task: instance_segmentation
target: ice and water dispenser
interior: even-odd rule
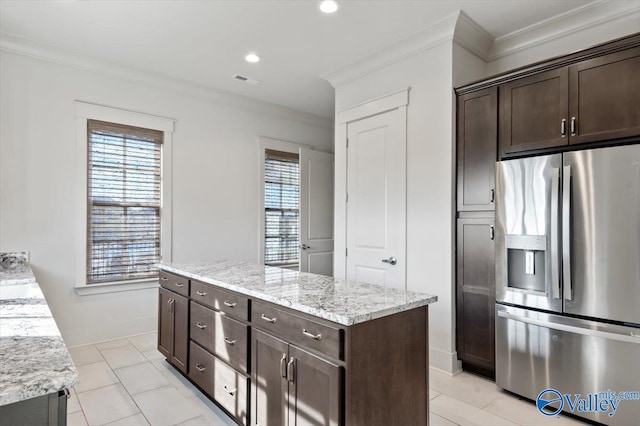
[[[547,249],[547,237],[543,235],[511,235],[507,234],[505,239],[507,255],[507,288],[513,289],[545,293],[545,284],[547,257],[549,253]]]

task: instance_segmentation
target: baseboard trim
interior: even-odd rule
[[[429,360],[430,368],[441,372],[445,374],[453,376],[458,374],[462,371],[461,364],[457,357],[457,352],[453,351],[453,352],[446,351],[430,346],[429,349]]]

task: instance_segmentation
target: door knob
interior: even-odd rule
[[[392,256],[387,259],[382,259],[383,264],[384,263],[387,263],[391,265],[396,265],[397,263],[397,258],[396,258]]]
[[[311,248],[311,247],[305,244],[302,244],[301,247],[302,250],[306,250]]]

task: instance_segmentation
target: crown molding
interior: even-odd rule
[[[328,118],[245,96],[174,78],[165,75],[101,60],[93,57],[77,54],[63,49],[0,32],[0,51],[34,58],[89,71],[116,77],[193,97],[205,99],[220,104],[254,112],[258,112],[311,125],[328,129],[334,129],[333,120]]]
[[[395,42],[376,52],[338,70],[319,76],[328,81],[336,88],[408,57],[446,42],[453,40],[455,26],[462,11],[456,11],[433,24],[408,37]]]
[[[572,10],[565,12],[502,36],[496,38],[487,60],[492,61],[569,35],[576,32],[581,31],[622,18],[628,18],[630,14],[638,16],[638,30],[640,30],[640,1],[620,1],[598,0]]]
[[[454,35],[454,41],[478,57],[486,62],[489,60],[491,51],[495,41],[494,37],[461,10],[455,26]]]

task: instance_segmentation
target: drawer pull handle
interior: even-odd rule
[[[196,291],[196,294],[199,296],[204,296],[208,293],[200,291],[199,291],[200,290]]]
[[[168,281],[168,278],[165,277],[161,277],[160,280],[163,281]]]
[[[208,326],[205,324],[200,323],[202,322],[198,322],[194,325],[197,325],[195,326],[201,329],[204,329]]]
[[[226,337],[224,337],[224,341],[229,345],[233,345],[235,344],[237,340],[230,340]]]
[[[304,335],[311,338],[315,340],[320,340],[322,339],[322,335],[320,334],[315,335],[311,333],[305,329],[302,330],[303,335]]]
[[[270,318],[265,315],[266,314],[261,314],[261,319],[262,319],[270,323],[275,323],[277,319],[278,318]]]
[[[178,287],[184,287],[184,284],[182,283],[177,282],[174,284]]]
[[[237,389],[230,389],[226,386],[228,385],[223,385],[224,390],[230,395],[232,396],[236,393]]]
[[[196,369],[200,372],[204,372],[206,369],[206,367],[198,363],[195,366]]]
[[[226,300],[223,301],[225,302],[223,302],[225,306],[232,308],[234,308],[237,304],[238,303],[234,302],[233,303]]]

